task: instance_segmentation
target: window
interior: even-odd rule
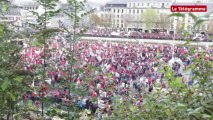
[[[117,11],[119,14],[119,9]]]
[[[117,23],[119,23],[119,20],[117,20]]]
[[[135,14],[135,10],[133,8],[133,14]]]
[[[141,10],[141,13],[143,13],[143,10]]]
[[[121,15],[121,18],[123,18],[123,15]]]
[[[164,7],[164,3],[162,3],[162,7]]]
[[[149,3],[147,3],[147,6],[149,6]]]
[[[139,15],[139,10],[137,8],[137,12]]]
[[[114,8],[114,12],[115,14],[115,10]]]
[[[121,24],[121,28],[123,28],[123,24]]]
[[[135,7],[135,3],[133,3],[133,7]]]
[[[121,10],[122,12],[123,14],[123,9]]]
[[[123,23],[123,20],[121,20],[121,23]]]
[[[129,9],[129,13],[131,14],[131,9]]]
[[[117,24],[118,29],[119,28],[119,24]]]
[[[129,7],[131,7],[131,3],[129,3]]]
[[[191,22],[191,18],[190,19],[189,17],[188,22]]]
[[[117,18],[119,18],[119,15],[117,15]]]
[[[143,6],[143,3],[140,4]]]

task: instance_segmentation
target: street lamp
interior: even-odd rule
[[[173,48],[172,57],[174,57],[174,52],[175,52],[174,48],[175,50],[175,45],[174,44],[176,32],[177,22],[179,19],[177,18],[173,20],[175,20],[174,23],[173,27],[174,26],[173,39],[173,45],[172,43],[173,47],[172,45]],[[176,24],[175,23],[176,20]]]

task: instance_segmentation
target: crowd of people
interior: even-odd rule
[[[45,66],[48,74],[45,79],[45,82],[41,80],[42,76],[35,77],[32,83],[32,87],[40,86],[40,89],[36,91],[28,91],[23,97],[25,101],[31,99],[36,106],[40,108],[41,102],[41,97],[51,97],[53,103],[61,103],[70,104],[71,100],[74,101],[80,110],[85,109],[89,109],[93,114],[98,109],[101,113],[110,115],[112,112],[113,96],[117,95],[120,96],[121,100],[124,100],[126,95],[130,95],[134,99],[131,103],[137,106],[141,106],[143,101],[143,94],[154,92],[159,88],[163,93],[167,91],[168,84],[164,79],[164,74],[160,70],[164,68],[173,58],[177,58],[182,61],[173,61],[171,68],[177,76],[182,77],[183,83],[187,84],[191,82],[191,79],[187,79],[186,75],[178,69],[184,69],[189,65],[193,63],[193,57],[199,57],[199,54],[193,54],[188,47],[167,45],[140,44],[126,43],[120,43],[97,41],[93,42],[83,41],[77,41],[72,49],[74,55],[72,59],[75,62],[72,67],[73,72],[72,77],[69,77],[70,61],[70,51],[69,53],[70,45],[64,37],[56,37],[48,40],[48,46],[44,49],[48,50],[45,54],[46,60],[42,60],[44,53],[40,47],[34,47],[27,45],[21,54],[24,68],[26,70],[36,74],[39,70],[39,66],[41,68]],[[76,89],[86,85],[86,90],[84,95],[76,95],[77,99],[75,101],[71,90],[69,94],[68,86],[61,85],[62,80],[63,81],[71,82],[75,84]],[[213,60],[213,55],[212,57],[213,49],[204,47],[199,49],[205,51],[206,56],[205,57],[206,60]],[[159,86],[157,88],[153,86]],[[70,98],[70,94],[72,94]]]
[[[196,36],[193,34],[184,35],[184,33],[175,33],[175,37],[172,31],[172,33],[156,31],[149,32],[130,30],[129,31],[123,30],[100,28],[91,28],[83,35],[85,36],[96,37],[100,37],[123,38],[127,38],[144,39],[148,39],[171,40],[175,39],[176,40],[187,40],[185,39],[189,38],[193,40],[198,40]],[[202,39],[198,39],[201,41],[211,41],[211,39],[205,33],[201,34],[203,35]]]

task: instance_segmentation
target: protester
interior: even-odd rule
[[[74,55],[72,60],[76,62],[72,65],[73,73],[71,80],[69,76],[70,72],[70,62],[68,57],[70,54],[68,49],[70,45],[62,38],[58,38],[49,42],[49,49],[56,49],[46,53],[46,67],[47,65],[48,79],[52,82],[43,82],[36,78],[36,79],[33,85],[41,88],[37,95],[32,92],[31,95],[25,95],[23,100],[32,99],[38,108],[40,103],[39,96],[51,96],[57,104],[58,103],[63,102],[67,104],[70,104],[69,92],[67,86],[64,89],[61,85],[59,88],[53,86],[59,85],[63,81],[75,82],[76,88],[80,88],[86,84],[88,89],[84,96],[79,97],[76,103],[81,111],[83,109],[90,109],[94,114],[97,108],[101,111],[109,114],[112,112],[111,105],[113,96],[116,95],[123,97],[129,95],[134,99],[132,104],[138,106],[142,106],[143,94],[148,94],[152,92],[156,92],[156,85],[164,92],[166,92],[168,84],[164,79],[164,74],[159,71],[166,68],[166,66],[172,58],[180,58],[181,63],[176,61],[172,64],[171,68],[178,77],[183,77],[184,81],[191,85],[191,80],[186,80],[186,76],[180,72],[180,69],[184,69],[194,61],[190,59],[194,57],[200,58],[198,54],[194,55],[190,52],[188,47],[165,45],[148,45],[124,43],[101,42],[101,41],[96,42],[80,41],[76,43],[73,49]],[[24,65],[26,70],[32,72],[36,72],[37,69],[32,67],[35,65],[42,67],[45,63],[42,59],[43,53],[42,49],[35,47],[27,47],[21,54]],[[212,49],[201,48],[205,51],[205,60],[213,60],[212,53]],[[93,101],[94,97],[98,100]],[[85,78],[89,79],[86,82]]]

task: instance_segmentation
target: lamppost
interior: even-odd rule
[[[173,39],[173,44],[172,42],[173,48],[172,57],[174,57],[175,49],[175,44],[174,44],[176,32],[177,23],[179,19],[177,18],[175,19],[174,20],[174,26],[173,24],[174,28]],[[176,25],[175,23],[176,20]]]

